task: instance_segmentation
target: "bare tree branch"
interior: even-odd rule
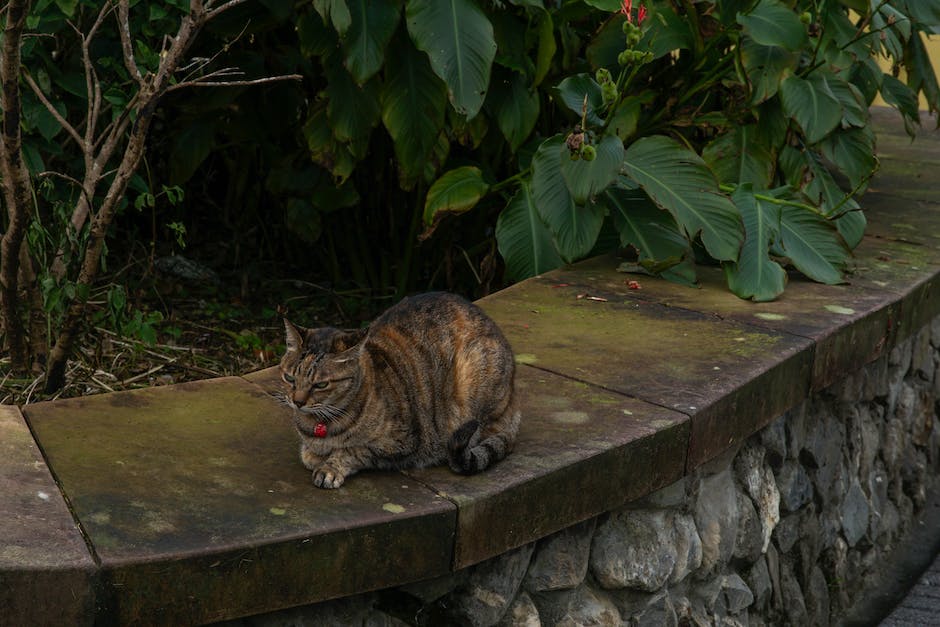
[[[125,66],[133,79],[141,86],[143,82],[143,77],[137,65],[132,46],[129,19],[129,5],[128,0],[120,0],[118,4],[118,28],[120,35]]]
[[[254,79],[234,81],[220,81],[208,80],[209,76],[173,85],[167,89],[167,93],[180,89],[194,87],[210,88],[227,87],[250,86],[263,84],[287,80],[303,80],[301,75],[292,74]]]
[[[32,208],[32,191],[28,171],[23,159],[20,123],[21,97],[19,86],[21,59],[20,46],[30,5],[29,0],[11,0],[6,6],[6,22],[0,55],[0,106],[4,112],[0,137],[0,182],[8,214],[8,226],[0,242],[0,316],[3,320],[6,343],[10,352],[12,371],[23,372],[27,371],[28,352],[23,321],[20,314],[20,260],[24,257],[25,235]]]

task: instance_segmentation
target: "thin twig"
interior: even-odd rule
[[[137,65],[132,46],[129,21],[129,5],[127,0],[121,0],[118,4],[118,28],[120,35],[125,66],[133,79],[140,85],[143,86],[143,78]]]
[[[84,140],[74,127],[65,119],[48,99],[26,69],[24,67],[23,76],[28,85],[40,101],[54,118],[62,127],[76,142],[80,148],[84,148]]]
[[[303,77],[301,75],[293,74],[240,81],[204,81],[201,79],[195,79],[170,86],[167,90],[168,93],[179,89],[190,87],[210,87],[214,88],[219,87],[233,87],[257,85],[279,81],[290,80],[300,81]]]

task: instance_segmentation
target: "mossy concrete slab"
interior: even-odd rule
[[[101,594],[102,617],[125,624],[197,624],[292,606],[402,583],[402,576],[416,580],[449,572],[456,512],[453,504],[398,473],[361,473],[338,490],[316,489],[299,460],[297,441],[286,409],[255,385],[235,377],[31,405],[23,410],[101,564],[104,581]]]
[[[75,522],[18,408],[0,404],[0,625],[91,625],[94,617],[93,587],[95,563]]]
[[[504,330],[518,358],[536,367],[691,415],[693,421],[688,468],[697,466],[760,429],[773,418],[803,399],[808,391],[812,366],[812,341],[800,337],[723,320],[691,311],[637,300],[598,287],[590,293],[582,286],[560,282],[560,275],[550,274],[524,282],[478,302]]]
[[[610,510],[677,480],[684,474],[689,435],[689,419],[685,415],[522,364],[517,370],[516,392],[520,397],[523,418],[515,450],[505,459],[483,473],[463,478],[442,467],[418,470],[407,473],[455,502],[459,508],[454,568],[461,568],[530,542],[588,518]]]
[[[870,283],[862,285],[862,275],[849,275],[850,284],[831,286],[816,283],[793,274],[785,292],[776,301],[757,303],[739,298],[729,291],[723,272],[719,268],[699,267],[699,287],[690,287],[655,278],[617,272],[617,259],[605,255],[558,271],[545,278],[578,286],[586,292],[601,290],[625,298],[639,299],[697,312],[726,320],[810,339],[815,343],[812,383],[813,389],[820,389],[832,383],[841,373],[853,371],[860,365],[876,358],[887,349],[893,321],[899,317],[898,295],[891,291]],[[637,290],[628,288],[628,281],[638,281],[642,289]]]

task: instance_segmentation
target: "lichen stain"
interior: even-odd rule
[[[755,313],[755,317],[768,321],[780,321],[788,319],[787,315],[765,312]]]
[[[382,510],[395,514],[399,514],[404,512],[405,508],[401,505],[389,502],[382,505]]]
[[[557,422],[564,424],[586,424],[589,420],[589,415],[583,411],[559,411],[551,413],[552,419]]]
[[[838,305],[825,305],[824,308],[828,311],[832,313],[843,315],[851,315],[856,313],[854,309]]]
[[[277,507],[271,507],[269,510],[270,513],[277,516],[282,516],[286,514],[286,509],[281,508]]]
[[[528,353],[520,353],[515,355],[515,362],[519,364],[533,364],[537,362],[537,358],[536,355]]]

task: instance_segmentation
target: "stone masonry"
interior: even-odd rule
[[[738,447],[670,486],[632,504],[440,579],[230,622],[234,625],[274,627],[330,624],[393,625],[698,625],[830,624],[876,584],[879,567],[908,530],[940,473],[940,434],[936,404],[940,399],[940,322],[939,318],[884,356],[822,392],[815,393]]]

